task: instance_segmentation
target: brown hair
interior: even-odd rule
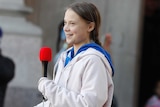
[[[93,41],[101,46],[101,43],[99,39],[99,32],[101,21],[100,13],[99,12],[97,8],[94,4],[86,2],[76,2],[72,4],[67,8],[69,8],[73,10],[75,12],[81,17],[88,22],[93,22],[95,23],[95,27],[93,31],[91,31],[90,35],[90,39],[93,40]]]

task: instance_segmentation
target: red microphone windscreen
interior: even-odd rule
[[[51,48],[47,47],[43,47],[40,49],[39,58],[41,61],[51,61],[52,57],[52,53]]]

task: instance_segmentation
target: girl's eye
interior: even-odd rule
[[[72,25],[76,24],[72,22],[71,22]]]

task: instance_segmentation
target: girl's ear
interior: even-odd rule
[[[88,32],[89,32],[93,31],[95,27],[95,23],[94,22],[90,22],[88,28]]]

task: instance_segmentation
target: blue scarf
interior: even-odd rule
[[[65,65],[63,66],[65,66],[78,54],[83,51],[87,50],[89,48],[93,48],[97,50],[103,54],[104,54],[104,55],[108,61],[112,69],[112,73],[113,71],[112,76],[114,75],[114,69],[111,58],[109,53],[100,46],[98,44],[94,43],[88,43],[90,44],[86,44],[81,47],[80,48],[77,52],[75,56],[74,55],[74,48],[73,48],[67,52],[67,56],[65,61]]]

